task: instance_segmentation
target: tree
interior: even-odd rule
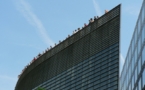
[[[46,90],[44,88],[38,87],[37,90]]]

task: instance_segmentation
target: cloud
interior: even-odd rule
[[[0,90],[14,90],[17,80],[17,77],[13,77],[5,75],[0,75],[0,86],[1,84]]]
[[[96,0],[93,0],[94,7],[96,11],[96,14],[99,16],[103,15],[102,14],[100,7]]]
[[[138,6],[131,5],[126,7],[125,8],[125,13],[126,13],[137,16],[139,15],[140,7]]]
[[[36,45],[32,44],[20,43],[8,42],[8,44],[19,46],[24,47],[28,47],[33,48],[38,50],[42,50],[44,49]]]
[[[122,54],[120,52],[120,74],[122,71],[125,60]]]
[[[32,10],[32,9],[29,3],[24,0],[17,0],[15,1],[17,5],[17,9],[21,12],[28,22],[36,28],[37,28],[38,32],[40,33],[40,37],[43,39],[44,43],[46,43],[48,45],[54,45],[54,43],[47,34],[47,32],[41,21]]]
[[[0,80],[4,80],[13,81],[17,81],[17,78],[8,76],[6,75],[0,75]]]

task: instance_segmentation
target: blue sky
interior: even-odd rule
[[[97,15],[101,16],[102,15],[104,14],[105,9],[109,10],[121,3],[122,4],[121,29],[121,53],[122,57],[121,61],[123,62],[123,58],[127,56],[126,55],[129,45],[135,26],[138,16],[143,0],[42,0],[6,0],[2,0],[0,3],[0,32],[1,30],[0,37],[0,63],[0,90],[14,90],[15,85],[17,81],[17,77],[21,72],[24,67],[36,56],[39,54],[37,53],[41,53],[48,47],[50,47],[50,45],[54,45],[54,43],[58,43],[59,40],[64,40],[69,33],[71,35],[73,31],[79,27],[82,27],[84,23],[88,23],[88,20],[93,17]]]

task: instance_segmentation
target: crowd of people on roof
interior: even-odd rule
[[[50,46],[50,48],[47,48],[42,54],[40,53],[35,57],[33,58],[29,64],[25,66],[25,67],[20,74],[19,76],[18,74],[18,79],[21,75],[29,66],[30,65],[34,62],[40,57],[50,50],[51,49],[54,47]],[[82,29],[86,27],[93,22],[99,18],[99,16],[94,16],[94,20],[93,18],[90,18],[88,25],[85,23],[84,22],[84,27],[83,25]],[[73,35],[74,34],[81,30],[79,27],[78,29],[73,31]],[[105,14],[109,11],[105,10]],[[57,45],[55,42],[55,47]],[[60,43],[61,43],[60,39],[59,42]],[[70,37],[70,35],[67,36]]]

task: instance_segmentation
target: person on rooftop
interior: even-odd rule
[[[108,10],[105,10],[105,14],[108,13]]]
[[[73,34],[75,34],[75,31],[73,31]]]
[[[49,51],[49,48],[47,48],[47,51]]]
[[[20,76],[21,75],[18,75],[18,79]]]
[[[89,21],[89,24],[95,21],[91,18]]]
[[[84,27],[88,26],[86,25],[88,24],[84,23]]]
[[[36,60],[35,56],[33,60],[35,61]]]
[[[85,28],[84,27],[83,25],[81,29]]]
[[[78,31],[82,29],[78,28]]]
[[[39,57],[42,55],[39,53],[38,56]]]
[[[94,21],[98,19],[96,18],[98,17],[94,16]]]
[[[46,48],[45,52],[46,54],[47,50]]]
[[[36,60],[35,57],[34,57],[32,61],[29,63],[31,64]]]

